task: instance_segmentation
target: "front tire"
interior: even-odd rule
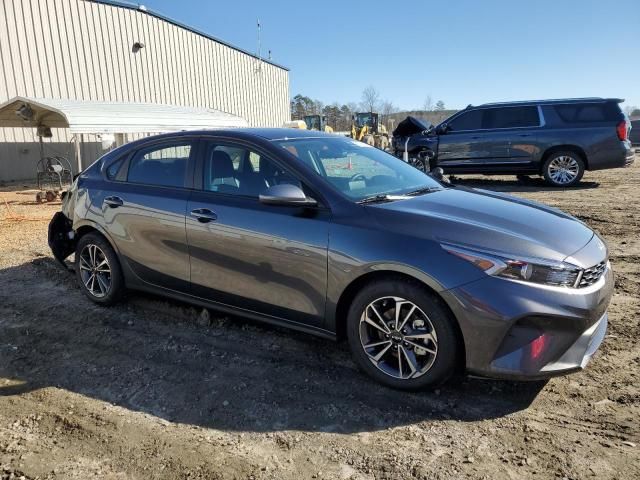
[[[455,320],[439,298],[418,284],[403,279],[378,281],[368,284],[356,296],[349,310],[347,321],[347,334],[349,345],[355,361],[362,370],[377,381],[389,387],[404,390],[420,390],[439,385],[455,373],[460,349]]]
[[[523,175],[521,174],[516,176],[518,181],[521,183],[530,183],[532,179],[531,178],[529,175]]]
[[[428,173],[426,162],[422,159],[418,157],[410,157],[409,160],[409,164],[411,165],[415,168],[425,173]]]
[[[584,162],[580,156],[574,152],[570,151],[560,151],[550,155],[544,163],[542,172],[546,182],[551,185],[557,187],[570,187],[579,183],[584,173],[585,169]]]
[[[97,233],[88,233],[80,238],[76,247],[75,260],[76,275],[79,285],[83,292],[90,300],[102,305],[113,305],[121,299],[125,291],[125,287],[121,269],[116,253],[104,237]]]

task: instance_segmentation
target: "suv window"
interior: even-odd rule
[[[301,187],[301,183],[293,176],[267,158],[248,148],[209,143],[204,153],[203,178],[203,189],[207,191],[247,196],[256,198],[268,188],[276,184],[290,183]]]
[[[140,150],[133,157],[130,162],[127,179],[128,182],[162,186],[177,187],[183,187],[184,185],[187,162],[191,152],[191,142],[185,142],[168,145],[156,146]]]
[[[540,125],[538,110],[537,106],[525,106],[521,107],[514,107],[492,108],[486,109],[483,120],[483,129],[509,128],[534,127]]]
[[[566,104],[554,105],[554,108],[560,118],[567,123],[592,123],[612,121],[616,121],[620,119],[620,109],[617,104],[607,103],[588,103],[586,104]]]
[[[482,124],[483,110],[471,110],[460,115],[447,123],[451,131],[456,131],[477,130],[482,128]]]

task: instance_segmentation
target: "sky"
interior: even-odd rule
[[[146,7],[253,53],[257,51],[256,18],[262,25],[262,52],[272,51],[273,61],[290,68],[290,95],[302,94],[327,103],[360,102],[364,88],[372,84],[382,96],[402,110],[422,108],[428,95],[435,102],[441,99],[448,108],[462,108],[469,104],[515,100],[593,96],[626,98],[625,106],[640,106],[640,0],[481,0],[424,0],[385,2],[354,0],[291,1],[267,0],[140,0]]]

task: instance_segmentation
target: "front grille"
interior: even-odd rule
[[[586,287],[592,285],[597,282],[606,270],[607,261],[605,260],[592,267],[588,268],[583,271],[582,275],[578,284],[578,288]]]

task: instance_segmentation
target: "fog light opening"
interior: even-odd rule
[[[547,334],[542,334],[534,339],[530,344],[530,358],[533,360],[540,358],[544,351],[546,347],[547,341]]]

